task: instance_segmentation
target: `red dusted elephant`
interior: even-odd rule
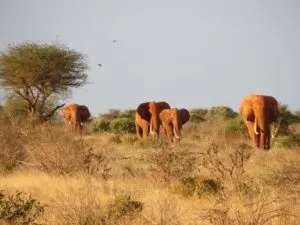
[[[73,131],[77,130],[77,129],[81,132],[83,125],[83,123],[89,120],[89,118],[91,115],[88,109],[85,105],[71,104],[66,104],[62,109],[63,116],[64,122],[66,126],[70,126],[71,125]]]
[[[188,110],[183,108],[184,109],[180,109],[174,108],[172,109],[165,109],[161,112],[159,116],[166,135],[169,142],[171,143],[174,141],[174,137],[179,140],[181,136],[181,131],[182,127],[185,123],[189,121],[190,117],[190,114]]]
[[[270,125],[277,120],[278,114],[278,105],[277,101],[274,97],[270,96],[258,95],[249,95],[244,98],[241,103],[240,109],[240,113],[242,116],[245,123],[248,128],[249,134],[252,141],[257,147],[262,147],[266,150],[270,150],[270,142],[271,136]]]
[[[165,109],[169,109],[170,107],[168,103],[164,102],[157,102],[151,101],[153,102],[148,102],[142,103],[137,107],[136,112],[135,118],[136,130],[137,135],[140,139],[148,137],[149,133],[150,132],[155,138],[159,137],[159,128],[161,124],[159,117],[160,112]]]

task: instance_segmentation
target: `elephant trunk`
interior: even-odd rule
[[[158,131],[159,131],[158,129],[159,125],[158,121],[159,122],[156,116],[154,116],[151,118],[150,125],[150,131],[151,135],[158,136]]]

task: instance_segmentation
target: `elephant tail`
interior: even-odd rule
[[[254,126],[254,131],[255,135],[259,135],[259,131],[257,129],[257,121],[255,117]]]

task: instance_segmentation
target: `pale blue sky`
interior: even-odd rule
[[[135,108],[140,102],[153,100],[169,102],[172,107],[209,107],[219,105],[225,105],[237,110],[243,96],[253,93],[272,95],[280,102],[287,104],[292,111],[300,108],[300,0],[148,0],[51,0],[0,0],[0,48],[4,49],[6,44],[24,41],[53,42],[57,40],[76,50],[86,54],[90,68],[88,72],[90,84],[74,90],[72,98],[67,101],[87,105],[94,116],[111,108]],[[100,69],[98,63],[103,65]]]

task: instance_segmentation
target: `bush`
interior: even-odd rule
[[[125,118],[115,118],[117,119],[113,119],[110,123],[110,128],[114,133],[118,134],[122,134],[135,133],[135,124],[133,119]]]
[[[237,116],[239,114],[232,109],[228,107],[224,106],[215,106],[210,109],[206,115],[207,118],[210,119],[217,117],[220,117],[226,119],[233,118]]]
[[[243,118],[240,116],[236,116],[238,117],[228,119],[226,122],[225,127],[225,132],[228,134],[245,133],[247,132],[247,128],[245,124],[244,123]]]
[[[185,177],[180,179],[178,183],[174,185],[173,191],[174,193],[179,194],[185,197],[190,197],[194,195],[195,192],[197,194],[199,198],[203,197],[208,194],[215,194],[222,190],[222,188],[219,182],[218,182],[213,179],[208,179],[196,177],[195,178],[191,177]]]
[[[195,190],[198,196],[201,197],[202,197],[208,194],[215,194],[219,192],[222,188],[219,182],[218,182],[213,179],[197,179],[196,181],[196,185]]]
[[[206,109],[194,109],[190,110],[190,122],[196,123],[200,123],[205,121],[205,115],[207,114],[208,110]]]
[[[132,200],[130,195],[121,195],[119,196],[117,196],[114,201],[110,204],[108,206],[108,217],[110,221],[112,219],[117,220],[123,217],[132,218],[143,210],[143,203],[139,201]]]
[[[149,152],[149,156],[146,156],[148,161],[152,164],[150,168],[152,173],[156,178],[160,179],[166,183],[169,184],[172,179],[176,179],[185,177],[189,176],[196,170],[197,166],[196,162],[197,156],[191,152],[186,149],[179,148],[175,149],[162,148],[160,149],[154,149],[153,148],[154,152]]]
[[[44,207],[46,206],[41,205],[37,200],[32,198],[31,195],[26,195],[25,193],[19,192],[18,192],[14,195],[12,195],[8,197],[5,196],[3,191],[1,189],[0,192],[0,222],[2,221],[7,223],[8,224],[20,224],[25,225],[30,224],[34,224],[35,220],[44,213]]]
[[[118,109],[109,109],[108,112],[101,114],[100,115],[100,119],[109,120],[109,121],[114,119],[118,117],[120,113],[120,110]]]
[[[275,140],[274,141],[274,146],[281,148],[291,148],[300,146],[300,134],[292,134],[294,133],[287,135],[283,135],[277,136]]]
[[[110,131],[110,121],[105,119],[101,119],[96,121],[95,121],[92,126],[92,131],[95,132],[105,132]]]
[[[135,114],[136,110],[132,109],[129,109],[125,110],[119,114],[118,118],[126,118],[134,120],[135,118]]]
[[[8,126],[2,126],[0,132],[0,172],[9,172],[18,167],[25,158],[26,156],[26,152],[24,146],[22,142],[22,134],[18,132],[19,130],[18,131],[7,125]]]

